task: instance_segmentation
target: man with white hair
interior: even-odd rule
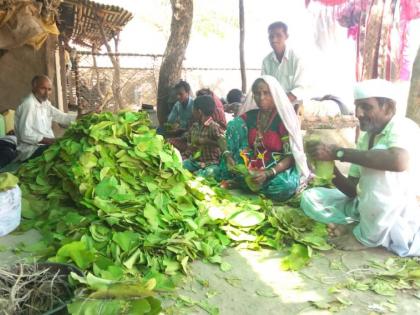
[[[308,216],[329,225],[330,234],[336,237],[331,240],[339,249],[350,250],[381,246],[401,256],[420,256],[420,210],[416,201],[416,191],[418,176],[417,165],[420,161],[416,142],[420,139],[420,131],[418,126],[408,118],[396,116],[395,88],[391,82],[376,79],[358,82],[354,90],[356,113],[362,132],[355,150],[322,143],[313,143],[308,145],[307,152],[314,160],[329,161],[338,160],[352,164],[347,178],[335,166],[333,183],[337,189],[317,188],[309,189],[302,194],[301,207]]]
[[[52,106],[49,100],[52,90],[52,84],[50,79],[44,75],[36,75],[32,80],[32,93],[26,97],[16,110],[15,119],[15,131],[17,138],[17,142],[18,160],[22,161],[39,156],[47,149],[49,145],[53,144],[55,141],[54,133],[52,129],[52,122],[54,121],[65,126],[69,125],[73,121],[77,119],[76,115],[65,113]]]

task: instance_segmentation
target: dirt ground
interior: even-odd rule
[[[273,250],[251,251],[232,248],[226,251],[223,260],[232,266],[231,270],[224,272],[218,266],[197,261],[192,264],[192,273],[186,280],[185,284],[174,294],[191,298],[194,301],[204,303],[218,308],[220,315],[260,315],[299,314],[304,315],[317,314],[332,314],[327,310],[321,310],[312,305],[311,301],[330,302],[335,299],[334,295],[328,293],[328,289],[345,278],[353,270],[364,267],[370,259],[382,261],[393,255],[381,249],[366,250],[358,252],[346,252],[335,250],[322,253],[317,252],[309,265],[300,272],[281,271],[280,261],[283,254]],[[399,292],[393,297],[387,297],[368,292],[344,290],[337,295],[345,301],[351,301],[351,305],[346,306],[337,314],[419,314],[420,300],[408,292]],[[0,264],[12,264],[18,259],[10,250],[21,242],[29,244],[34,243],[40,238],[36,231],[30,231],[21,235],[11,235],[0,238]],[[209,314],[199,306],[176,308],[169,309],[165,314]],[[169,300],[164,303],[168,306],[173,305],[173,300]],[[332,269],[333,265],[342,267]]]
[[[192,267],[193,273],[186,285],[178,293],[191,297],[195,300],[207,301],[219,308],[220,314],[227,315],[241,314],[245,315],[274,314],[332,314],[327,310],[321,310],[312,305],[310,301],[329,302],[335,300],[334,295],[328,293],[328,289],[345,278],[347,272],[364,266],[368,261],[373,259],[382,261],[393,255],[381,249],[367,250],[356,252],[346,252],[335,250],[316,255],[308,267],[299,272],[281,271],[280,266],[281,253],[269,250],[256,251],[229,249],[223,261],[229,262],[233,268],[228,272],[221,271],[217,266],[200,262],[195,262]],[[420,300],[408,293],[399,293],[395,296],[390,298],[367,292],[344,290],[337,295],[345,301],[351,301],[351,305],[345,307],[337,314],[391,314],[389,307],[395,308],[395,314],[419,314]],[[187,309],[184,314],[208,314],[203,309]],[[338,261],[343,263],[344,270],[331,270],[331,264]],[[199,283],[197,279],[208,281],[208,287]]]

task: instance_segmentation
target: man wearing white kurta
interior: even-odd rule
[[[302,61],[296,53],[290,47],[286,46],[286,41],[288,37],[288,26],[282,22],[275,22],[270,25],[268,29],[269,37],[269,41],[273,51],[264,58],[262,65],[262,75],[270,75],[276,78],[287,94],[292,104],[304,98],[305,82],[305,78],[304,67]]]
[[[420,256],[420,210],[416,201],[416,191],[419,179],[418,164],[420,160],[419,149],[416,143],[420,137],[420,128],[408,118],[395,116],[395,98],[394,86],[390,82],[378,79],[357,83],[354,91],[356,110],[356,115],[360,123],[360,128],[363,132],[355,149],[347,149],[320,143],[308,144],[307,152],[313,159],[328,161],[337,160],[352,163],[348,178],[344,177],[335,167],[333,182],[337,189],[316,188],[310,189],[303,193],[301,207],[307,215],[316,220],[329,224],[330,232],[337,235],[351,230],[343,228],[347,223],[353,232],[336,237],[332,241],[339,248],[348,250],[382,246],[401,256]]]
[[[76,115],[68,114],[64,113],[52,106],[48,99],[51,93],[52,87],[51,80],[46,76],[40,75],[34,77],[32,81],[32,93],[26,97],[18,107],[15,114],[15,131],[18,143],[17,147],[18,153],[18,160],[23,161],[39,155],[51,144],[55,141],[52,125],[53,121],[66,126],[76,119]]]

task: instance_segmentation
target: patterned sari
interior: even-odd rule
[[[242,164],[249,163],[254,168],[261,169],[270,168],[286,157],[292,155],[290,150],[288,133],[277,112],[270,125],[263,135],[262,140],[262,149],[254,149],[256,134],[258,110],[252,110],[229,122],[227,128],[226,134],[227,148],[231,153],[236,164]],[[278,174],[273,178],[269,180],[260,188],[260,192],[269,198],[278,201],[283,201],[288,199],[295,193],[299,186],[300,180],[300,175],[295,165]],[[243,176],[232,173],[228,170],[226,160],[223,156],[220,166],[220,179],[234,180],[239,184],[241,188],[247,189],[248,187]]]

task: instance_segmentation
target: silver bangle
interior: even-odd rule
[[[276,167],[272,167],[270,170],[272,171],[273,175],[273,177],[276,176],[277,172],[275,168]]]

